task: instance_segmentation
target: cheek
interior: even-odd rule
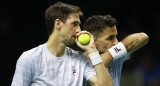
[[[72,36],[75,32],[76,31],[72,28],[68,28],[68,30],[65,30],[64,33],[69,36]]]
[[[103,41],[102,43],[102,40],[99,44],[99,45],[103,51],[105,51],[109,49],[111,45],[112,44],[108,41]]]
[[[106,42],[100,41],[99,40],[98,46],[98,50],[102,52],[104,52],[106,49],[108,45]]]
[[[73,29],[69,32],[74,33],[76,32],[76,29],[72,28]]]
[[[111,43],[110,41],[108,44],[108,49],[112,47],[113,45],[112,41]]]
[[[107,43],[103,44],[102,48],[103,46],[103,51],[109,50],[108,49],[108,43]]]
[[[70,27],[69,29],[69,33],[72,34],[74,34],[76,32],[76,28],[74,27]]]

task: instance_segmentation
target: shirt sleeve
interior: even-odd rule
[[[123,61],[127,61],[126,60],[130,59],[130,54],[128,52],[122,59]]]
[[[84,77],[87,82],[91,77],[92,77],[96,75],[96,73],[94,69],[92,64],[91,63],[87,58],[88,57],[84,56],[86,64],[85,68]]]
[[[116,68],[119,69],[119,67],[121,71],[121,68],[124,62],[125,61],[129,59],[130,59],[130,54],[127,53],[125,56],[118,59],[114,61],[113,62],[112,66],[113,64],[116,65]]]
[[[27,54],[25,53],[23,53],[18,60],[16,66],[15,74],[14,74],[11,86],[29,86],[31,82],[32,78],[32,68],[30,68],[34,66],[31,65],[31,59],[29,59]]]

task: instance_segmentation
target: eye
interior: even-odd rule
[[[105,39],[107,40],[113,40],[114,36],[110,36]]]
[[[78,24],[80,23],[76,22],[71,23],[75,26],[80,25]]]

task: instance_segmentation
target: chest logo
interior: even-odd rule
[[[78,73],[79,72],[75,69],[73,69],[73,75],[77,75]]]

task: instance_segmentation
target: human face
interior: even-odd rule
[[[118,35],[116,26],[112,26],[114,27],[107,27],[100,33],[99,34],[97,38],[96,39],[97,48],[100,54],[104,53],[105,52],[114,45],[118,43],[118,41],[116,37]]]
[[[62,29],[61,27],[62,31],[61,34],[64,39],[64,41],[63,42],[67,45],[71,45],[75,43],[76,36],[76,32],[77,33],[81,31],[80,26],[80,22],[81,24],[80,20],[79,15],[78,13],[73,13],[75,14],[70,14],[66,20],[65,24],[64,22],[62,27]]]

